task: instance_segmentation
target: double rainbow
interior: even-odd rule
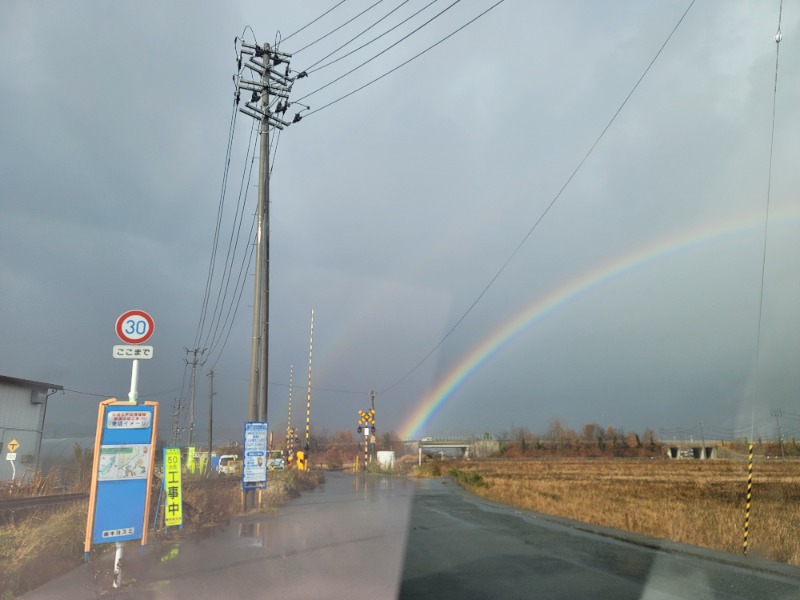
[[[629,253],[615,258],[579,275],[547,293],[522,310],[515,314],[473,348],[457,362],[421,400],[399,430],[401,439],[417,439],[457,390],[462,387],[475,372],[513,340],[541,320],[588,292],[644,265],[701,247],[758,231],[764,227],[763,214],[739,218],[708,227],[700,227],[680,232],[638,248]],[[777,224],[790,225],[800,220],[800,210],[795,207],[779,212],[771,211],[771,228]]]

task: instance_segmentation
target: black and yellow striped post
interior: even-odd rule
[[[286,434],[286,452],[289,463],[292,461],[293,453],[292,416],[292,399],[293,377],[293,365],[290,365],[290,376],[288,402],[288,414]]]
[[[363,470],[366,471],[368,467],[368,445],[369,433],[370,429],[368,425],[364,429],[364,459]]]
[[[743,541],[743,554],[746,555],[748,551],[749,537],[749,523],[752,498],[753,457],[753,450],[754,446],[750,442],[748,450],[748,475],[746,499],[745,512],[744,534]]]
[[[358,424],[358,432],[361,433],[362,431],[362,425],[365,438],[364,445],[364,460],[362,469],[366,471],[368,463],[368,436],[369,438],[368,414],[361,410],[357,410],[360,417]]]
[[[310,452],[310,423],[311,401],[311,386],[312,362],[313,340],[314,310],[312,307],[311,314],[310,339],[309,346],[308,380],[307,395],[307,408],[306,419],[305,440],[302,467],[298,459],[298,470],[310,470],[309,456]]]

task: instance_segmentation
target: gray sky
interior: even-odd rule
[[[277,142],[271,191],[270,425],[285,431],[290,365],[294,365],[293,424],[304,426],[310,311],[315,309],[311,423],[316,430],[350,429],[376,389],[380,430],[423,435],[497,433],[522,425],[543,433],[553,418],[578,429],[585,422],[698,436],[701,420],[707,436],[749,434],[755,397],[757,434],[772,435],[771,409],[782,408],[789,436],[800,430],[800,206],[797,201],[800,87],[797,6],[784,5],[760,344],[758,332],[779,2],[697,2],[642,82],[549,213],[472,311],[421,367],[396,385],[445,335],[481,293],[574,171],[660,48],[690,2],[506,1],[466,29],[383,80],[285,129]],[[51,397],[47,427],[52,435],[93,431],[99,395],[127,396],[131,363],[111,358],[116,317],[129,308],[147,309],[156,321],[155,358],[141,365],[140,397],[162,402],[165,438],[175,398],[187,393],[183,348],[195,345],[221,192],[232,106],[236,35],[261,43],[288,36],[336,3],[322,2],[155,3],[11,2],[0,5],[0,307],[0,374],[58,383],[71,391]],[[249,276],[223,353],[219,339],[199,370],[195,434],[207,436],[208,369],[216,372],[215,428],[222,440],[239,437],[246,410],[253,278]],[[301,101],[315,110],[381,75],[466,23],[494,2],[467,0],[363,68]],[[352,0],[280,45],[298,71],[308,67],[401,3],[384,2],[328,38],[301,49],[369,6]],[[252,119],[237,115],[211,300],[216,298],[241,186]],[[359,64],[449,5],[437,2],[407,24],[356,54],[297,81],[290,95],[295,101]],[[412,0],[348,48],[356,47],[427,4]],[[248,232],[256,199],[254,177],[247,191],[243,232]],[[242,233],[224,311],[230,302],[246,242]],[[420,418],[433,405],[442,405],[429,422]]]

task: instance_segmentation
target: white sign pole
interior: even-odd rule
[[[123,542],[116,542],[114,568],[113,588],[117,589],[121,586],[122,572],[121,567],[123,556]],[[138,382],[139,360],[135,358],[132,362],[131,383],[128,399],[131,404],[138,404]]]
[[[12,483],[15,479],[16,470],[15,467],[15,461],[13,460],[10,461],[12,468]]]
[[[138,404],[138,382],[139,360],[135,358],[132,362],[131,385],[129,394],[128,395],[128,400],[133,404]]]
[[[140,344],[148,340],[152,335],[154,328],[152,317],[143,311],[133,310],[122,314],[117,320],[115,327],[118,337],[128,344]],[[123,542],[116,542],[116,550],[115,555],[113,588],[120,588],[122,576],[121,567],[123,555]],[[138,381],[139,359],[134,359],[132,363],[131,384],[128,399],[131,404],[138,404]]]
[[[114,571],[113,588],[119,588],[121,584],[122,573],[121,572],[121,564],[123,556],[123,542],[116,542],[116,548],[114,566]]]

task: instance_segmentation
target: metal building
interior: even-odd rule
[[[52,393],[62,390],[62,386],[49,383],[29,380],[0,375],[0,459],[0,481],[23,478],[36,470],[39,459],[47,404],[47,400]]]

